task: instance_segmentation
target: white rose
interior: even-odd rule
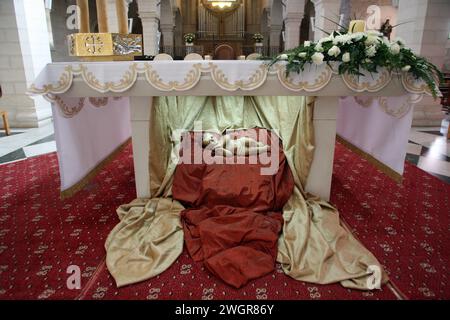
[[[317,65],[321,65],[322,64],[324,59],[324,55],[322,53],[318,52],[317,52],[313,54],[311,58],[312,58],[313,63]]]
[[[304,41],[304,47],[309,47],[311,45],[311,41]]]
[[[403,39],[399,37],[396,37],[394,40],[394,42],[400,45],[400,47],[404,47],[405,43]]]
[[[280,60],[288,60],[288,55],[286,54],[281,54],[279,57]]]
[[[379,37],[371,35],[368,35],[367,39],[365,41],[366,46],[370,46],[378,43],[379,39]]]
[[[400,53],[400,49],[401,49],[400,45],[396,43],[392,43],[390,46],[390,52],[395,55],[399,54]]]
[[[314,47],[315,51],[319,52],[323,52],[324,49],[323,48],[321,44],[322,43],[318,43],[315,47],[315,49]]]
[[[405,65],[401,70],[405,72],[408,72],[411,68],[411,66],[409,65]]]
[[[331,47],[328,51],[328,55],[331,56],[337,57],[340,53],[341,51],[338,46],[335,46]]]
[[[342,61],[345,62],[345,63],[350,61],[350,55],[347,51],[346,53],[344,53],[342,57]]]
[[[369,47],[365,50],[367,56],[370,57],[376,56],[375,55],[377,51],[376,48],[377,47],[373,45]]]
[[[307,54],[306,52],[301,52],[297,55],[301,58],[305,58]]]

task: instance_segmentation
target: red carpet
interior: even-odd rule
[[[396,287],[409,299],[450,299],[448,280],[450,256],[449,186],[408,163],[403,184],[397,185],[372,166],[337,143],[332,191],[332,201],[355,234],[377,257],[385,266],[391,278],[393,286],[384,286],[382,291],[366,292],[345,289],[338,285],[316,285],[296,281],[284,275],[280,269],[264,277],[250,282],[239,290],[231,288],[210,275],[200,264],[193,262],[185,252],[169,270],[160,276],[136,285],[117,289],[104,264],[104,239],[118,220],[115,213],[116,207],[133,199],[135,190],[130,146],[103,170],[86,189],[69,199],[59,200],[59,180],[56,153],[1,166],[0,207],[0,299],[247,299],[397,299],[391,287]],[[82,273],[82,290],[69,290],[66,286],[68,265],[78,265]]]

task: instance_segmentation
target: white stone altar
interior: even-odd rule
[[[53,103],[53,112],[63,191],[72,187],[84,178],[116,147],[123,143],[127,136],[128,110],[129,104],[137,197],[149,198],[149,138],[150,110],[153,96],[226,96],[230,95],[267,96],[278,96],[301,95],[316,96],[314,115],[315,137],[315,155],[306,186],[307,191],[329,201],[332,174],[336,129],[336,118],[340,97],[351,96],[388,97],[411,96],[410,102],[415,101],[423,94],[430,94],[425,84],[412,78],[410,74],[391,75],[387,70],[381,70],[376,74],[357,77],[337,74],[335,65],[307,66],[303,73],[286,76],[283,62],[269,68],[268,63],[261,61],[141,61],[131,62],[53,63],[46,66],[29,90],[31,94],[43,95]],[[85,113],[86,120],[71,128],[71,120],[85,108],[102,107],[97,114]],[[98,125],[103,127],[106,134],[89,137],[89,130]],[[76,157],[89,160],[81,165]],[[70,182],[63,178],[73,172]],[[114,112],[108,110],[109,105],[114,105]],[[123,97],[119,107],[117,97]],[[84,139],[73,139],[83,134]],[[109,140],[104,148],[105,138]]]

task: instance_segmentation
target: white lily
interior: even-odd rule
[[[401,47],[400,46],[398,43],[392,43],[390,46],[390,52],[395,55],[399,54],[400,52]]]

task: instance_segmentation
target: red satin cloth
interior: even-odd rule
[[[283,222],[281,210],[292,193],[294,185],[293,177],[281,147],[281,143],[276,136],[271,137],[271,132],[264,129],[256,129],[260,134],[263,130],[269,137],[268,141],[258,138],[258,140],[271,145],[270,138],[280,144],[278,170],[275,175],[261,175],[261,168],[270,165],[254,164],[245,164],[191,164],[179,163],[176,169],[172,189],[173,197],[183,203],[187,208],[180,213],[183,226],[186,246],[191,257],[196,261],[203,261],[209,271],[230,285],[239,288],[252,279],[257,278],[273,271],[277,254],[277,241]],[[202,143],[191,133],[184,137],[183,145],[188,138],[193,143]],[[232,132],[237,136],[247,136],[246,130]],[[181,155],[186,150],[182,147]]]

